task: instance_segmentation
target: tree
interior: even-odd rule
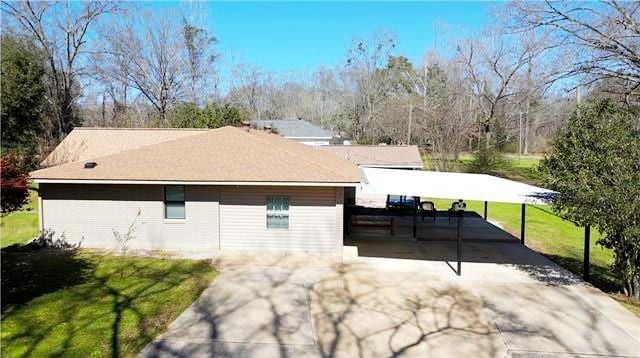
[[[40,121],[44,105],[43,96],[46,90],[43,83],[44,69],[40,54],[32,44],[13,35],[3,35],[1,39],[1,83],[0,110],[2,141],[2,152],[13,150],[32,155],[36,148],[37,137],[41,130]]]
[[[396,40],[394,34],[384,33],[377,33],[369,39],[355,39],[347,52],[347,62],[342,74],[346,85],[351,89],[353,96],[347,114],[351,121],[350,131],[355,141],[365,141],[369,142],[376,139],[376,134],[380,128],[378,114],[379,107],[389,92],[391,77],[391,71],[385,71],[391,52],[396,48]]]
[[[219,42],[214,36],[210,36],[206,30],[198,27],[183,19],[183,24],[182,33],[188,66],[188,73],[189,89],[192,102],[198,104],[203,97],[202,88],[207,86],[208,72],[209,74],[218,56],[213,51],[213,46]]]
[[[27,181],[27,174],[23,168],[21,156],[13,151],[9,153],[3,153],[0,162],[1,179],[0,188],[2,193],[1,204],[1,209],[2,213],[12,212],[20,209],[26,203],[28,198]]]
[[[81,93],[79,78],[82,74],[79,65],[80,59],[84,53],[90,28],[99,17],[116,9],[115,3],[108,1],[88,1],[80,3],[60,2],[28,1],[11,2],[2,0],[2,10],[11,16],[20,30],[25,33],[39,45],[47,65],[47,100],[50,105],[50,110],[53,120],[49,129],[52,137],[60,140],[74,128],[81,120],[76,112],[76,102]]]
[[[543,2],[521,1],[512,1],[508,7],[513,31],[528,33],[535,31],[547,31],[551,34],[554,46],[558,51],[571,55],[571,64],[557,75],[560,77],[581,76],[579,85],[587,85],[603,79],[616,79],[619,86],[610,90],[625,94],[627,103],[635,98],[636,104],[640,99],[640,1],[626,1],[606,0],[599,3],[589,3],[553,1],[547,0]]]
[[[612,270],[622,279],[625,293],[636,298],[640,298],[640,199],[640,124],[637,119],[640,113],[622,109],[609,100],[603,100],[598,102],[578,107],[566,124],[557,134],[553,142],[554,148],[553,153],[542,162],[541,169],[544,174],[546,186],[560,193],[553,199],[553,207],[561,216],[582,226],[590,225],[598,230],[602,235],[599,243],[613,250],[615,257]]]
[[[169,126],[177,128],[218,128],[224,126],[238,126],[245,118],[242,112],[239,108],[226,104],[209,103],[203,110],[192,103],[182,103],[173,107],[168,114]]]
[[[128,83],[155,108],[161,124],[166,125],[167,121],[166,116],[170,106],[184,98],[186,90],[187,73],[185,64],[180,54],[183,44],[180,34],[182,30],[178,24],[166,17],[154,21],[149,13],[142,16],[138,15],[126,16],[119,22],[114,21],[105,36],[104,48],[102,52],[111,56],[105,56],[106,62],[111,58],[123,58],[122,63],[127,66],[125,71]]]

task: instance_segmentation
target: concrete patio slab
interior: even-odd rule
[[[565,286],[538,284],[518,284],[517,286],[500,284],[473,284],[474,291],[481,297],[485,305],[485,315],[496,324],[510,352],[532,352],[550,354],[565,353],[579,355],[590,355],[632,357],[640,355],[640,345],[637,340],[601,312],[597,306],[592,306],[573,290]]]
[[[312,314],[320,348],[325,357],[391,357],[395,356],[424,357],[430,356],[437,357],[471,356],[476,357],[503,357],[507,352],[496,326],[483,315],[483,302],[472,291],[450,282],[440,282],[431,274],[381,271],[367,265],[352,265],[330,273],[317,283],[312,296]]]
[[[299,355],[313,355],[317,352],[316,341],[311,322],[309,308],[309,293],[315,282],[327,270],[322,268],[299,268],[246,266],[240,267],[228,266],[213,284],[205,290],[199,299],[173,322],[168,331],[147,347],[140,355],[145,356],[185,356],[194,354],[241,357],[246,356],[285,356],[287,352]]]

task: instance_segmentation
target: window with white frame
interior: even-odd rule
[[[267,196],[267,223],[266,225],[268,229],[289,229],[289,197],[285,196]]]
[[[165,206],[165,219],[185,219],[185,186],[165,186],[165,196],[164,200]]]

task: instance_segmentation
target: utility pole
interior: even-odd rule
[[[410,145],[411,137],[412,119],[412,115],[413,109],[411,97],[409,95],[409,109],[408,122],[407,141],[407,145]]]
[[[519,115],[519,138],[518,149],[519,159],[521,159],[522,149],[522,112],[520,112]]]

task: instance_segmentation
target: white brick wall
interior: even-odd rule
[[[139,228],[135,233],[136,239],[131,241],[131,248],[147,250],[198,251],[216,252],[218,248],[218,188],[211,186],[186,186],[186,220],[164,220],[164,187],[160,185],[92,185],[70,184],[40,184],[43,209],[42,228],[54,230],[56,236],[64,234],[70,242],[78,242],[83,239],[82,247],[115,249],[119,248],[113,234],[113,230],[125,233],[136,217],[140,209]]]
[[[131,244],[131,249],[209,252],[213,255],[220,250],[266,250],[339,252],[342,248],[342,189],[329,187],[259,187],[237,186],[186,186],[186,220],[164,220],[163,185],[94,185],[72,184],[40,184],[40,191],[42,206],[41,228],[53,230],[57,236],[64,234],[68,241],[75,242],[83,240],[82,247],[119,249],[112,230],[125,233],[140,210],[139,227]],[[266,229],[266,198],[270,195],[290,195],[290,230],[278,230]]]

